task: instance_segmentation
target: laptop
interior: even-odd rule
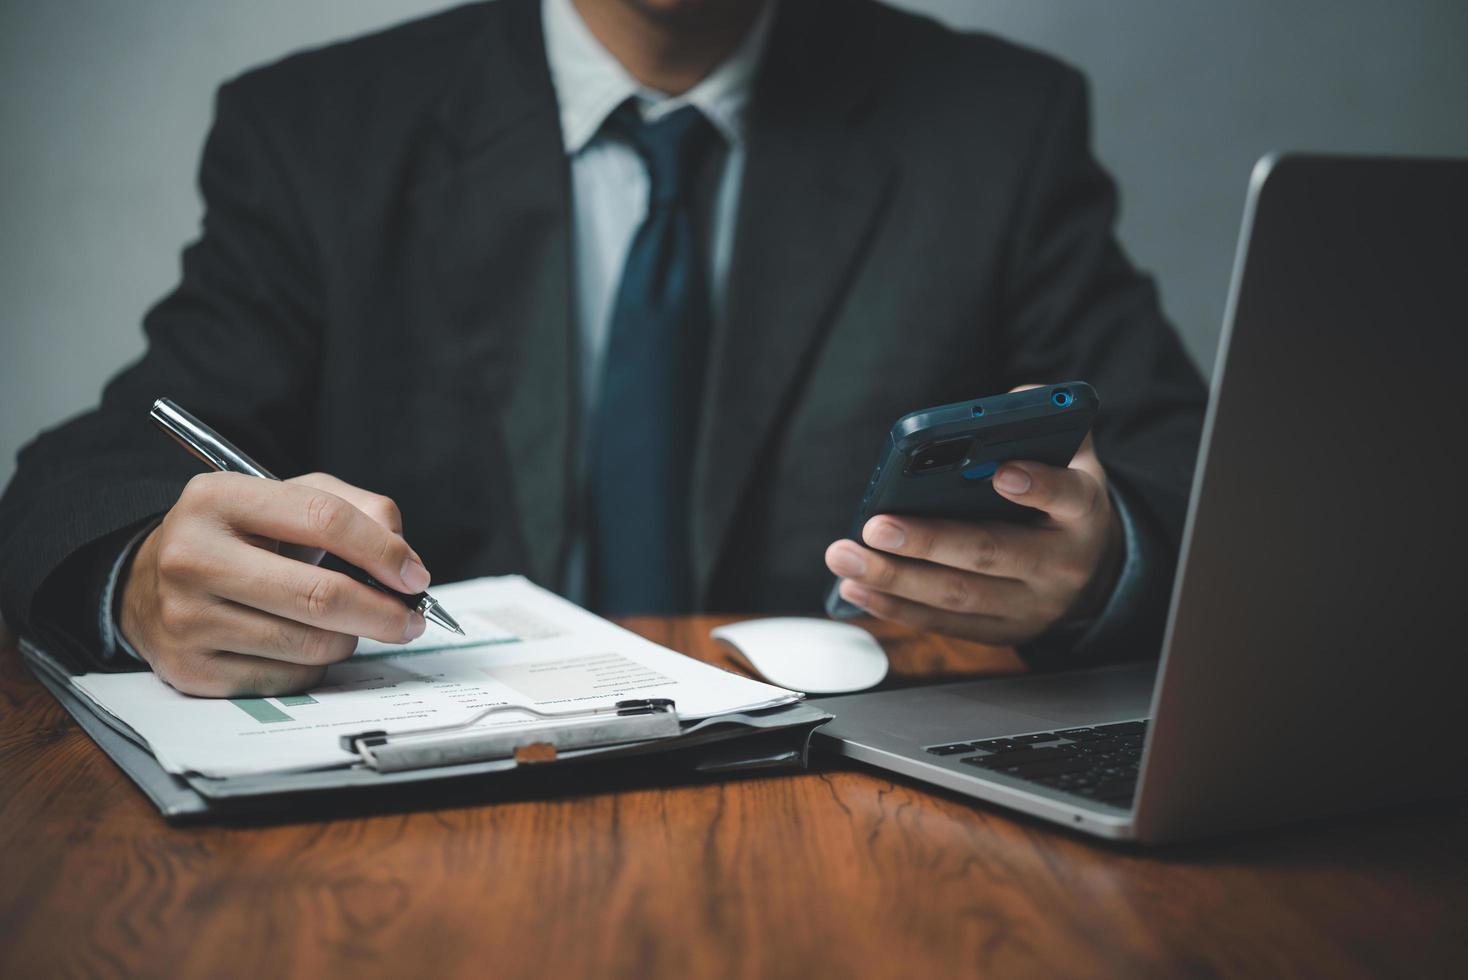
[[[1158,843],[1459,792],[1468,787],[1468,659],[1462,619],[1468,599],[1468,160],[1284,155],[1263,158],[1253,171],[1162,650],[1120,651],[1144,663],[818,699],[837,718],[815,735],[821,747],[870,765],[1106,838]]]

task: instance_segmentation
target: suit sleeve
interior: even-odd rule
[[[1104,636],[1073,650],[1062,635],[1043,638],[1021,652],[1037,664],[1070,663],[1155,656],[1159,650],[1206,401],[1203,382],[1162,312],[1153,283],[1131,265],[1115,238],[1117,189],[1091,153],[1087,85],[1080,74],[1066,68],[1059,72],[1026,170],[1027,184],[1018,203],[1005,284],[1006,370],[1011,385],[1081,379],[1092,383],[1101,398],[1101,410],[1094,429],[1096,449],[1116,493],[1125,499],[1137,553],[1144,561],[1145,594],[1129,602],[1124,622],[1107,622]]]
[[[320,294],[317,264],[285,154],[276,152],[236,82],[219,89],[214,122],[200,164],[199,185],[205,208],[201,237],[183,252],[181,283],[145,317],[146,353],[107,384],[98,407],[40,435],[20,452],[15,476],[0,502],[0,608],[9,626],[95,661],[99,638],[97,609],[108,574],[92,566],[114,562],[129,534],[172,506],[186,481],[203,467],[152,426],[147,413],[156,397],[171,396],[274,470],[288,473],[305,469],[313,453],[310,418],[320,350]]]

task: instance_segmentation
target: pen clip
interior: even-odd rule
[[[212,429],[168,398],[158,398],[150,409],[150,417],[159,427],[193,455],[215,470],[240,473],[277,481],[276,476],[242,452]]]

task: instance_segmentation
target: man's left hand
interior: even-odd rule
[[[1035,524],[992,521],[977,523],[886,515],[873,516],[862,528],[863,545],[847,539],[835,542],[826,551],[827,566],[842,579],[839,593],[848,601],[879,618],[981,642],[1006,645],[1025,644],[1057,625],[1092,618],[1104,605],[1118,577],[1124,553],[1123,527],[1109,496],[1105,474],[1089,437],[1067,468],[1022,461],[1004,463],[993,476],[994,490],[1009,500],[1045,513]]]

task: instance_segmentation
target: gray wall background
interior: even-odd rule
[[[435,0],[251,0],[246,4],[166,0],[0,0],[0,484],[9,480],[18,448],[39,430],[95,403],[103,380],[142,350],[140,316],[176,280],[178,249],[196,233],[200,208],[192,178],[217,82],[291,50],[390,24],[445,5]],[[900,0],[955,25],[990,30],[1058,54],[1086,70],[1093,82],[1097,150],[1123,188],[1122,238],[1136,261],[1159,277],[1166,306],[1200,365],[1211,366],[1248,170],[1260,154],[1278,148],[1468,155],[1468,1],[1456,0]]]

